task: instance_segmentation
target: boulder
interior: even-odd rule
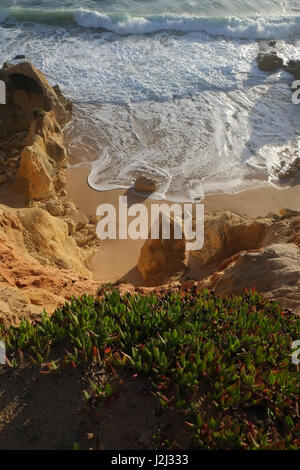
[[[258,64],[259,69],[263,71],[270,72],[274,72],[279,69],[283,67],[283,59],[279,57],[278,57],[276,52],[264,53],[260,52],[257,58]]]
[[[73,215],[77,213],[78,211],[77,207],[76,207],[75,203],[74,203],[70,201],[65,201],[67,202],[64,202],[65,215]]]
[[[77,226],[76,222],[72,219],[71,218],[68,218],[64,219],[68,226],[68,231],[69,235],[74,235],[74,234],[76,231]]]
[[[144,175],[141,175],[136,179],[135,184],[135,188],[138,192],[147,193],[151,193],[156,191],[157,189],[157,185],[156,181]]]

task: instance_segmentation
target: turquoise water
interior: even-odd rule
[[[64,0],[34,1],[36,0],[3,0],[0,2],[2,10],[13,8],[21,10],[29,9],[36,10],[41,9],[50,11],[61,10],[75,10],[80,8],[98,12],[137,15],[146,16],[144,15],[163,14],[208,16],[246,16],[274,14],[281,15],[296,13],[300,11],[299,0],[293,0],[214,0],[155,0],[151,1],[145,0],[77,0],[74,1]]]
[[[164,30],[181,31],[204,31],[215,34],[223,34],[235,37],[269,37],[271,27],[280,37],[295,33],[300,26],[300,6],[298,0],[215,0],[155,0],[150,2],[146,0],[137,0],[117,1],[105,0],[49,1],[19,0],[14,1],[2,0],[0,4],[0,20],[13,21],[28,21],[60,25],[75,24],[88,28],[104,29],[123,34],[140,34]]]
[[[186,200],[196,199],[208,192],[235,191],[269,182],[279,183],[300,156],[299,145],[300,117],[299,109],[291,103],[291,76],[284,72],[268,75],[258,70],[256,60],[260,40],[278,40],[278,48],[284,60],[300,58],[300,0],[142,0],[98,0],[70,1],[0,0],[0,61],[12,60],[18,54],[23,54],[45,73],[52,84],[58,83],[75,104],[74,120],[67,130],[71,165],[88,165],[91,169],[89,183],[98,190],[129,186],[134,178],[141,172],[154,176],[159,182],[158,197]]]

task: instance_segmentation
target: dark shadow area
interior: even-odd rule
[[[41,374],[38,369],[30,366],[12,369],[7,366],[0,368],[1,387],[0,396],[0,450],[56,450],[73,449],[75,442],[80,450],[116,450],[153,448],[152,437],[160,428],[184,447],[189,441],[190,437],[184,426],[183,418],[173,410],[163,411],[158,402],[151,394],[152,386],[147,379],[132,376],[132,372],[122,370],[118,379],[108,376],[98,367],[81,370],[77,369],[73,371],[69,369],[48,375]],[[88,402],[84,399],[83,390],[89,390],[89,378],[97,385],[110,383],[114,391],[112,397],[102,405],[95,400]]]
[[[29,207],[28,206],[28,202],[26,198],[20,193],[14,192],[10,190],[1,190],[0,193],[0,203],[12,208],[19,208],[17,209]]]
[[[148,199],[151,197],[151,193],[147,193],[143,194],[138,192],[132,187],[131,187],[127,189],[124,195],[125,196],[127,197],[127,207],[129,207],[135,204],[139,203],[143,203]],[[138,197],[138,201],[137,199]]]
[[[137,266],[136,266],[129,271],[123,276],[122,275],[121,281],[125,281],[128,282],[136,287],[150,287],[151,285],[146,282],[142,277],[142,276],[137,268]]]

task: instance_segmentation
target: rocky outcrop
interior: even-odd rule
[[[284,62],[282,58],[277,55],[280,50],[281,46],[281,41],[261,41],[259,44],[259,52],[257,58],[258,66],[260,70],[272,73],[276,71],[281,68],[284,68]]]
[[[300,316],[300,271],[299,267],[300,255],[300,217],[298,212],[287,209],[283,209],[275,214],[269,214],[273,221],[270,225],[270,219],[266,219],[265,236],[256,247],[236,251],[233,255],[222,261],[215,270],[213,274],[199,282],[198,289],[209,288],[214,290],[219,295],[243,294],[245,288],[255,288],[266,297],[278,301],[283,308],[289,308]]]
[[[36,199],[38,200],[59,192],[65,186],[60,184],[63,180],[66,167],[66,151],[63,142],[63,137],[61,129],[55,118],[53,112],[46,113],[35,111],[33,115],[28,138],[29,145],[24,148],[21,155],[21,160],[19,170],[17,176],[17,187],[26,195],[28,199]]]
[[[92,277],[86,264],[91,253],[78,246],[74,237],[69,236],[69,224],[63,220],[52,216],[46,211],[37,207],[33,208],[15,209],[10,209],[0,204],[0,235],[7,236],[11,243],[25,255],[30,255],[36,259],[42,264],[47,265],[51,265],[60,268],[73,270],[85,277]]]
[[[92,274],[88,268],[89,259],[99,245],[94,224],[81,224],[71,218],[77,213],[76,205],[66,199],[65,185],[66,151],[64,144],[62,127],[71,117],[72,105],[63,95],[58,86],[52,88],[42,73],[27,61],[11,66],[6,63],[0,72],[0,79],[6,82],[7,104],[0,106],[0,180],[2,195],[7,188],[11,195],[16,191],[26,196],[28,207],[24,209],[24,201],[15,209],[0,204],[0,322],[18,323],[22,317],[33,319],[40,315],[44,308],[50,313],[72,295],[79,295],[85,292],[96,294],[98,285],[90,279]]]
[[[268,218],[247,219],[229,211],[224,212],[218,212],[214,214],[206,214],[204,226],[204,245],[202,249],[198,251],[192,251],[191,254],[196,257],[202,266],[218,262],[227,258],[235,253],[245,250],[255,249],[262,246],[267,232],[268,227],[272,224],[272,220]]]
[[[98,284],[79,275],[73,271],[42,264],[34,257],[15,246],[1,230],[0,237],[0,324],[18,324],[22,318],[26,318],[30,321],[39,318],[44,309],[50,314],[59,306],[64,304],[66,300],[70,300],[72,295],[81,295],[85,292],[89,294],[96,294],[98,288]]]
[[[293,75],[295,75],[294,76],[296,80],[300,80],[300,60],[296,61],[294,60],[290,60],[292,61],[289,61],[286,67],[286,71],[287,71]]]
[[[218,212],[214,214],[206,214],[204,244],[203,249],[192,253],[194,259],[193,264],[197,263],[203,279],[196,283],[198,289],[208,288],[214,290],[219,295],[241,295],[247,287],[251,289],[255,288],[267,298],[278,301],[282,307],[290,309],[300,316],[300,213],[294,210],[282,209],[278,213],[270,214],[265,218],[249,219],[230,212]],[[171,280],[167,275],[168,259],[175,260],[179,254],[175,251],[168,257],[162,244],[162,240],[147,240],[141,251],[138,267],[145,280],[152,280],[155,286]],[[182,283],[182,288],[191,288],[195,283],[192,279]],[[180,259],[183,263],[183,246],[181,246]],[[188,279],[185,274],[180,280]],[[172,286],[177,288],[173,282]]]
[[[52,216],[46,211],[38,207],[18,209],[12,209],[0,204],[0,322],[17,324],[23,316],[29,319],[37,318],[45,308],[51,314],[57,306],[61,305],[72,295],[80,295],[84,293],[96,294],[99,285],[91,280],[91,273],[87,266],[89,259],[95,248],[95,242],[86,246],[79,247],[76,240],[77,224],[72,220],[63,220]]]
[[[204,226],[204,247],[200,250],[191,251],[192,256],[198,259],[199,266],[205,266],[215,264],[227,258],[235,253],[245,250],[257,249],[263,245],[268,229],[273,223],[272,218],[258,218],[252,220],[227,211],[213,214],[206,214]],[[137,266],[145,281],[156,284],[161,283],[173,273],[183,271],[185,255],[185,239],[179,240],[174,240],[174,236],[169,240],[163,240],[161,236],[161,224],[159,240],[151,239],[151,233],[142,248]],[[174,234],[174,220],[172,220],[171,234]]]
[[[283,308],[288,308],[294,311],[294,313],[300,314],[300,252],[299,247],[294,244],[288,243],[280,243],[271,245],[260,251],[238,253],[221,264],[218,271],[208,278],[198,284],[198,288],[208,288],[212,289],[219,295],[229,295],[234,294],[239,295],[243,293],[245,288],[256,289],[266,297],[278,301]]]
[[[30,124],[30,117],[34,109],[38,108],[46,112],[53,111],[56,118],[59,124],[63,125],[71,119],[72,106],[70,102],[63,97],[59,87],[52,88],[49,84],[43,73],[37,69],[28,60],[14,65],[6,64],[0,72],[0,79],[6,83],[6,107],[17,112],[18,117],[23,116],[24,123],[27,117],[27,129]]]
[[[171,218],[167,218],[170,225],[170,239],[163,239],[162,228],[162,218],[160,215],[159,226],[159,239],[151,239],[151,231],[141,250],[140,256],[138,262],[137,267],[145,281],[150,285],[157,285],[162,283],[167,278],[177,275],[181,276],[185,268],[184,259],[185,261],[185,252],[186,244],[184,234],[182,239],[175,239],[174,235],[175,231],[175,226],[178,222]]]
[[[274,72],[283,67],[283,59],[279,57],[278,57],[276,52],[272,52],[270,53],[260,53],[257,58],[258,64],[259,69],[263,71],[270,72]]]
[[[0,150],[4,155],[5,161],[11,162],[10,169],[12,175],[11,179],[4,177],[0,183],[13,183],[16,179],[16,188],[28,198],[38,200],[55,194],[60,196],[65,187],[66,152],[63,141],[62,126],[71,119],[72,104],[64,98],[58,86],[52,88],[43,74],[29,62],[23,62],[16,65],[5,64],[0,71],[0,79],[6,83],[6,104],[0,106]]]

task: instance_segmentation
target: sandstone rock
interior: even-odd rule
[[[167,260],[166,251],[162,240],[146,240],[141,250],[140,256],[138,262],[137,267],[141,274],[144,280],[150,283],[161,283],[166,275],[167,267]]]
[[[91,274],[86,265],[90,255],[89,246],[87,250],[79,248],[74,238],[69,236],[69,231],[67,223],[63,220],[52,216],[46,211],[38,207],[22,209],[9,209],[5,206],[0,205],[2,212],[0,210],[0,232],[6,235],[14,246],[20,250],[26,255],[28,254],[36,259],[42,264],[67,269],[71,269],[83,276],[91,278]]]
[[[201,265],[218,262],[240,251],[253,249],[261,247],[268,228],[272,223],[271,219],[260,218],[252,220],[227,211],[225,212],[218,212],[214,214],[208,214],[205,216],[204,231],[204,245],[202,249],[198,251],[192,251],[191,254],[199,259]]]
[[[268,228],[264,241],[263,246],[268,246],[272,244],[290,243],[294,243],[300,246],[299,242],[300,240],[300,215],[294,215],[287,216],[280,216],[280,219],[276,221],[271,225]],[[287,213],[291,212],[287,208]],[[295,211],[291,211],[292,213]]]
[[[40,199],[49,195],[53,192],[53,180],[55,176],[55,170],[51,165],[43,151],[37,145],[33,147],[25,147],[22,153],[21,162],[17,176],[18,182],[18,189],[30,199]]]
[[[69,121],[71,117],[70,110],[66,109],[61,98],[49,84],[43,73],[34,67],[29,61],[25,61],[4,69],[0,70],[0,79],[6,83],[7,95],[7,105],[18,109],[26,113],[31,113],[35,108],[39,108],[45,111],[54,111],[56,120],[62,125]]]
[[[75,234],[75,238],[76,242],[79,247],[84,247],[85,249],[89,248],[93,251],[98,247],[100,246],[100,241],[96,233],[96,228],[94,225],[80,222],[78,222]]]
[[[12,209],[0,204],[0,322],[17,323],[25,316],[29,320],[39,317],[45,307],[49,313],[71,296],[84,293],[96,293],[98,285],[89,279],[91,275],[87,265],[96,243],[94,225],[83,230],[80,248],[73,235],[76,229],[76,223],[70,219],[65,221],[50,215],[63,216],[66,207],[70,212],[77,212],[73,203],[63,203],[57,196],[61,196],[65,190],[66,151],[63,140],[62,125],[70,119],[72,106],[63,96],[59,88],[53,89],[42,74],[29,63],[25,62],[17,65],[7,65],[0,70],[0,79],[5,81],[7,89],[7,105],[0,105],[0,133],[2,173],[0,177],[5,182],[15,179],[17,167],[20,165],[17,175],[17,184],[9,191],[16,189],[26,194],[30,207],[25,209]],[[91,237],[91,227],[94,233]]]
[[[62,190],[65,188],[66,184],[66,176],[65,172],[60,172],[57,176],[55,182],[55,184],[57,191]]]
[[[0,116],[1,124],[0,129],[1,149],[14,155],[21,155],[21,161],[19,171],[17,175],[17,188],[30,199],[39,199],[47,197],[52,193],[60,193],[64,189],[65,183],[63,174],[66,167],[66,150],[64,146],[61,126],[71,118],[70,109],[65,107],[68,101],[63,99],[61,92],[59,96],[49,84],[43,74],[33,66],[30,62],[26,61],[9,67],[5,67],[0,70],[0,79],[6,83],[7,99],[7,104],[0,107]],[[11,180],[15,179],[15,173],[12,173]]]
[[[55,192],[55,182],[59,177],[61,171],[64,171],[66,164],[66,151],[63,145],[63,138],[61,130],[55,119],[54,113],[48,113],[33,120],[31,124],[28,139],[29,145],[22,150],[20,166],[17,176],[17,188],[22,192],[30,199],[41,199],[46,197]]]
[[[79,275],[72,271],[59,270],[54,267],[48,267],[41,264],[27,253],[19,249],[9,241],[5,234],[1,231],[0,237],[0,324],[19,324],[23,317],[30,321],[39,319],[44,309],[50,314],[59,306],[63,305],[65,300],[69,300],[71,295],[79,295],[83,292],[90,294],[96,294],[99,285],[93,281],[85,281],[81,279]]]
[[[157,189],[157,185],[156,181],[152,179],[145,176],[145,175],[141,175],[136,179],[135,184],[135,189],[139,192],[145,193],[144,192],[148,193],[155,192]]]
[[[137,267],[145,281],[150,284],[156,285],[162,283],[164,279],[178,273],[182,274],[182,273],[185,268],[184,262],[185,258],[185,249],[186,245],[184,233],[182,239],[174,239],[174,233],[175,225],[180,222],[173,221],[175,220],[169,217],[170,227],[170,239],[163,239],[162,234],[162,217],[160,217],[159,232],[159,239],[151,239],[151,230],[149,233],[149,237],[145,242],[141,250],[140,256],[137,265]]]
[[[73,219],[69,218],[65,219],[64,219],[68,226],[68,231],[69,235],[73,235],[76,231],[77,224],[76,223]]]
[[[286,208],[279,210],[280,217],[288,217],[299,216],[300,214],[300,212],[298,211],[293,210]]]
[[[46,208],[49,213],[54,216],[63,216],[65,211],[64,206],[61,200],[57,199],[52,199],[47,203]]]
[[[99,216],[91,216],[89,219],[89,223],[95,225],[99,224],[98,223],[101,219],[101,217]]]
[[[73,215],[77,213],[78,211],[76,206],[73,202],[69,201],[65,202],[64,201],[65,215]]]
[[[59,100],[63,105],[67,113],[68,117],[67,119],[70,120],[72,116],[73,109],[73,105],[72,101],[66,98],[63,94],[59,86],[60,85],[55,85],[53,88]]]
[[[272,244],[261,251],[249,252],[242,252],[235,255],[220,266],[220,269],[207,279],[199,283],[198,288],[211,288],[215,291],[217,295],[229,295],[234,294],[239,295],[243,293],[245,288],[255,288],[266,297],[278,301],[283,308],[288,308],[294,311],[295,313],[300,314],[300,250],[296,245],[288,243]]]
[[[283,64],[283,59],[277,56],[276,52],[272,52],[270,53],[259,53],[258,58],[257,56],[258,65],[259,69],[264,71],[271,72],[275,72],[277,69],[282,68]]]

